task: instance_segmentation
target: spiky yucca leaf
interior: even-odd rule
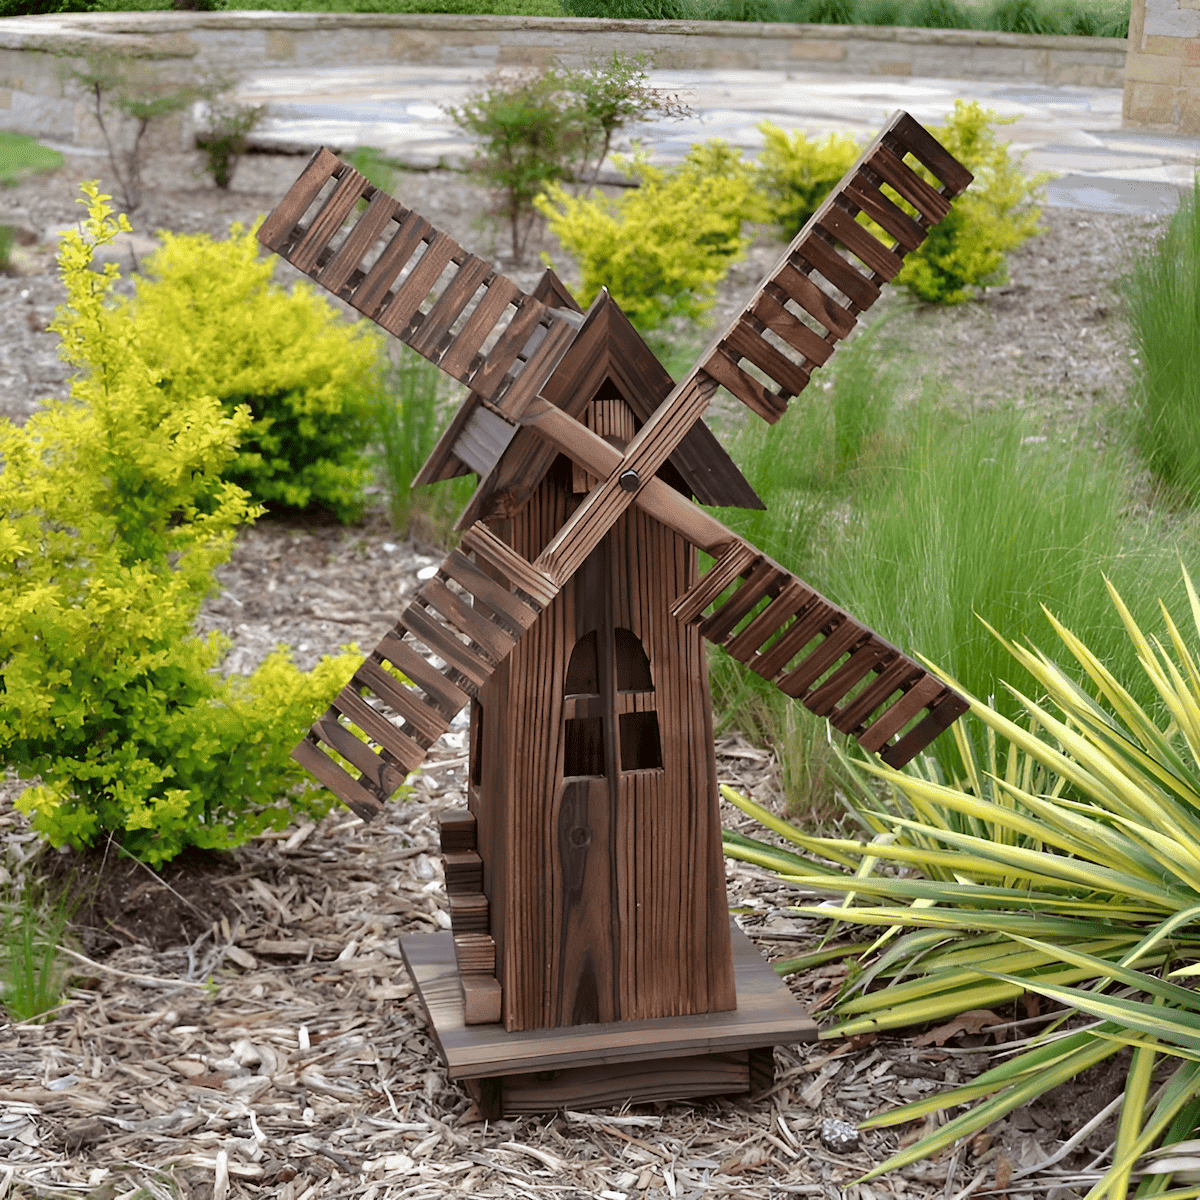
[[[872,945],[835,1007],[839,1020],[822,1038],[921,1024],[1036,992],[1093,1023],[1067,1033],[1053,1026],[1028,1050],[962,1087],[869,1119],[867,1126],[893,1125],[961,1105],[973,1105],[933,1133],[880,1165],[866,1179],[937,1152],[1129,1045],[1134,1051],[1112,1164],[1087,1198],[1124,1197],[1132,1178],[1142,1176],[1139,1196],[1200,1195],[1198,1187],[1171,1187],[1176,1170],[1182,1185],[1195,1182],[1196,1154],[1148,1157],[1154,1149],[1187,1139],[1200,1119],[1200,993],[1181,985],[1200,970],[1200,665],[1192,648],[1200,641],[1200,597],[1184,571],[1195,632],[1184,633],[1164,606],[1166,639],[1145,635],[1110,584],[1111,599],[1168,719],[1147,711],[1064,624],[1046,613],[1075,665],[1070,672],[1038,649],[1001,641],[1045,694],[1041,702],[1010,688],[1026,714],[1021,724],[974,699],[971,714],[986,726],[986,761],[980,761],[967,734],[954,731],[965,766],[962,779],[947,781],[929,759],[897,772],[876,762],[846,764],[860,785],[853,803],[868,839],[809,838],[773,817],[772,829],[799,848],[784,859],[765,843],[754,860],[775,870],[802,894],[832,897],[797,911],[909,933],[885,947]],[[1153,1098],[1149,1088],[1157,1066],[1174,1061],[1174,1072]],[[726,796],[748,812],[762,811],[726,789]]]

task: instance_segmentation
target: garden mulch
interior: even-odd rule
[[[846,1200],[965,1200],[965,1196],[1066,1197],[1096,1175],[1094,1159],[1113,1136],[1108,1125],[1071,1139],[1123,1086],[1119,1067],[1090,1077],[1007,1119],[956,1151],[860,1185],[854,1180],[928,1127],[923,1123],[863,1134],[857,1148],[841,1154],[821,1140],[823,1122],[857,1120],[967,1078],[1037,1029],[1041,1016],[1020,1008],[918,1034],[907,1032],[779,1049],[775,1088],[764,1097],[482,1122],[439,1064],[399,955],[398,935],[447,927],[435,812],[462,802],[465,732],[458,727],[439,743],[409,796],[369,827],[344,810],[263,839],[228,856],[186,859],[159,877],[101,850],[99,859],[54,854],[52,876],[75,878],[84,901],[69,946],[73,988],[50,1023],[0,1026],[0,1195],[230,1197],[428,1199],[450,1195],[621,1198],[845,1196]],[[1131,352],[1110,284],[1125,254],[1153,232],[1149,220],[1049,210],[1048,233],[1013,256],[1011,283],[953,311],[892,305],[894,335],[939,366],[969,405],[1013,398],[1033,409],[1053,436],[1104,438],[1096,420],[1124,395]],[[280,641],[306,666],[347,642],[374,645],[413,587],[417,570],[441,558],[435,547],[401,542],[379,521],[356,529],[266,519],[242,535],[201,624],[230,636],[229,670],[247,671]],[[62,297],[42,235],[72,218],[75,181],[101,172],[98,160],[70,159],[64,171],[0,193],[0,218],[36,235],[17,257],[22,274],[0,278],[0,413],[22,421],[45,396],[65,395],[66,374],[44,325]],[[191,157],[152,163],[149,197],[134,222],[144,238],[156,227],[216,233],[271,206],[303,164],[302,158],[250,156],[227,196],[189,179]],[[818,943],[822,927],[789,911],[798,894],[754,867],[727,862],[730,903],[744,929],[771,958],[789,957]],[[482,249],[479,193],[458,175],[406,175],[401,192],[457,238]],[[782,812],[776,762],[734,734],[718,743],[721,779]],[[9,783],[0,783],[1,886],[10,885],[39,850]],[[818,1015],[841,981],[836,963],[792,979],[793,992]],[[732,312],[778,248],[763,242],[732,275],[719,307]],[[755,833],[741,813],[727,808],[727,824]]]

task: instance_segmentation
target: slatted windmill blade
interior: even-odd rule
[[[573,338],[579,322],[529,294],[420,215],[375,186],[324,147],[318,151],[258,231],[260,242],[471,390],[476,399],[510,422],[515,421],[554,369]]]
[[[379,814],[410,771],[417,769],[431,746],[447,729],[557,592],[557,587],[480,523],[475,524],[403,610],[394,626],[382,639],[294,751],[294,758],[366,821]]]
[[[767,422],[775,423],[808,382],[812,371],[828,361],[840,340],[851,334],[860,314],[879,299],[882,285],[898,275],[905,255],[921,245],[929,229],[949,213],[951,201],[968,187],[974,177],[914,118],[900,110],[854,164],[779,258],[751,299],[702,354],[692,372],[720,384]],[[868,218],[892,240],[889,246],[857,218]],[[941,184],[935,188],[913,167],[919,164]]]
[[[902,767],[924,749],[970,706],[965,699],[931,672],[749,544],[736,538],[692,588],[677,600],[672,613],[794,699],[894,767]]]

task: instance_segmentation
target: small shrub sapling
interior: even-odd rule
[[[732,263],[744,256],[747,240],[741,230],[751,191],[749,176],[738,154],[719,142],[694,147],[685,162],[668,171],[651,165],[644,157],[618,161],[640,184],[614,200],[597,193],[590,198],[572,195],[558,185],[536,202],[549,219],[552,231],[578,261],[582,280],[577,299],[586,307],[605,286],[633,324],[643,332],[660,327],[676,316],[699,320],[715,302],[717,285]]]

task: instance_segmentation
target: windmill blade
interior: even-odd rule
[[[366,821],[382,812],[386,801],[421,762],[431,747],[558,591],[554,583],[477,522],[424,585],[328,709],[294,750],[292,756]],[[357,778],[332,756],[331,752],[361,773]]]
[[[418,214],[369,183],[365,177],[322,147],[259,229],[259,241],[463,384],[511,423],[540,390],[573,339],[578,322],[527,293]],[[515,427],[496,421],[512,434]]]
[[[905,254],[921,245],[929,228],[948,215],[951,199],[966,189],[974,177],[908,114],[900,110],[877,137],[783,253],[749,302],[704,352],[688,376],[710,377],[771,424],[778,420],[790,399],[806,387],[812,370],[828,361],[838,342],[853,330],[858,314],[870,307],[899,271]],[[896,241],[889,247],[855,219],[861,214],[870,218]],[[937,191],[904,161],[908,155],[928,169],[943,186]],[[883,192],[885,186],[916,211],[911,216]],[[773,389],[745,368],[744,362],[769,379]]]
[[[671,612],[791,697],[897,769],[905,765],[970,707],[967,701],[935,675],[746,542],[737,538],[697,583],[676,602]],[[703,613],[733,584],[736,589],[707,616]]]
[[[898,769],[912,759],[969,707],[967,701],[928,670],[759,551],[662,480],[650,477],[637,491],[634,504],[716,558],[710,570],[676,601],[671,612],[811,710]],[[562,410],[539,398],[526,411],[523,423],[591,473],[602,478],[620,474],[622,453]],[[705,610],[719,601],[717,609],[705,617]],[[730,586],[736,589],[721,602]]]

